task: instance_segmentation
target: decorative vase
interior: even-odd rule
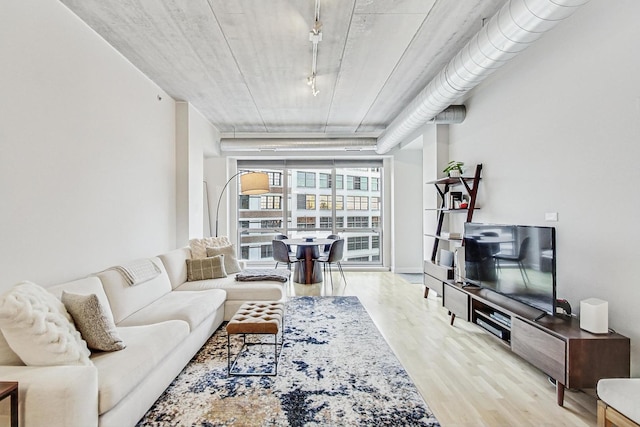
[[[449,177],[454,178],[460,177],[461,175],[460,171],[457,169],[453,169],[449,171]]]

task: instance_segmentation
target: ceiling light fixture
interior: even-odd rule
[[[314,25],[309,34],[309,39],[312,43],[313,47],[312,54],[312,58],[311,75],[307,79],[307,83],[311,88],[313,96],[317,96],[319,92],[316,85],[317,69],[317,62],[318,44],[322,39],[322,24],[320,20],[320,0],[315,0]]]

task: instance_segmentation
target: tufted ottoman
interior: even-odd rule
[[[283,341],[284,303],[276,301],[262,301],[258,302],[247,302],[242,305],[226,326],[228,343],[227,348],[228,370],[228,375],[277,375],[277,371],[279,358],[278,345],[282,348]],[[273,369],[268,372],[255,372],[252,370],[246,370],[242,372],[234,370],[239,359],[244,350],[250,346],[261,345],[274,346],[274,356]],[[232,363],[231,360],[231,335],[236,335],[243,334],[243,345]],[[273,343],[269,343],[261,341],[249,343],[246,339],[246,334],[267,335],[273,335]],[[281,340],[278,344],[277,337],[280,332]]]

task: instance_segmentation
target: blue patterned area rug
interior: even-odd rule
[[[227,377],[226,352],[227,338],[223,327],[217,331],[163,394],[137,426],[394,426],[440,426],[406,372],[376,327],[357,297],[294,297],[287,302],[286,310],[284,343],[277,376],[259,376]],[[257,370],[269,369],[274,358],[272,346],[253,346],[240,359]],[[240,350],[241,342],[238,338],[234,352]]]

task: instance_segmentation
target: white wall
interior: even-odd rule
[[[640,288],[637,270],[640,236],[638,224],[640,201],[634,190],[640,183],[640,170],[636,164],[640,156],[640,56],[637,52],[640,45],[640,26],[636,23],[640,12],[640,2],[633,0],[594,0],[587,4],[477,88],[466,101],[468,115],[463,124],[451,126],[450,158],[485,164],[479,197],[482,208],[473,219],[478,221],[542,225],[551,225],[557,228],[557,267],[558,297],[567,298],[576,312],[582,299],[596,297],[609,301],[609,326],[632,339],[632,375],[640,376]],[[550,223],[544,221],[544,212],[559,212],[559,222]]]
[[[216,209],[217,203],[226,182],[235,172],[235,162],[232,162],[234,166],[234,170],[227,175],[227,165],[228,159],[225,157],[211,157],[204,160],[204,176],[207,183],[210,218],[206,218],[205,222],[210,221],[211,227],[211,235],[215,237],[216,219]],[[221,201],[218,223],[219,223],[219,236],[228,236],[234,243],[236,239],[235,235],[229,233],[227,225],[229,221],[227,213],[230,209],[235,209],[236,203],[232,207],[228,205],[227,201],[233,200],[228,198],[231,194],[235,194],[234,187],[230,184]],[[235,214],[233,217],[235,223]],[[235,230],[236,226],[231,228]]]
[[[175,247],[175,156],[174,101],[123,58],[58,1],[20,0],[3,0],[0,4],[0,186],[0,292],[23,278],[46,285],[77,278],[127,260],[155,255]]]

